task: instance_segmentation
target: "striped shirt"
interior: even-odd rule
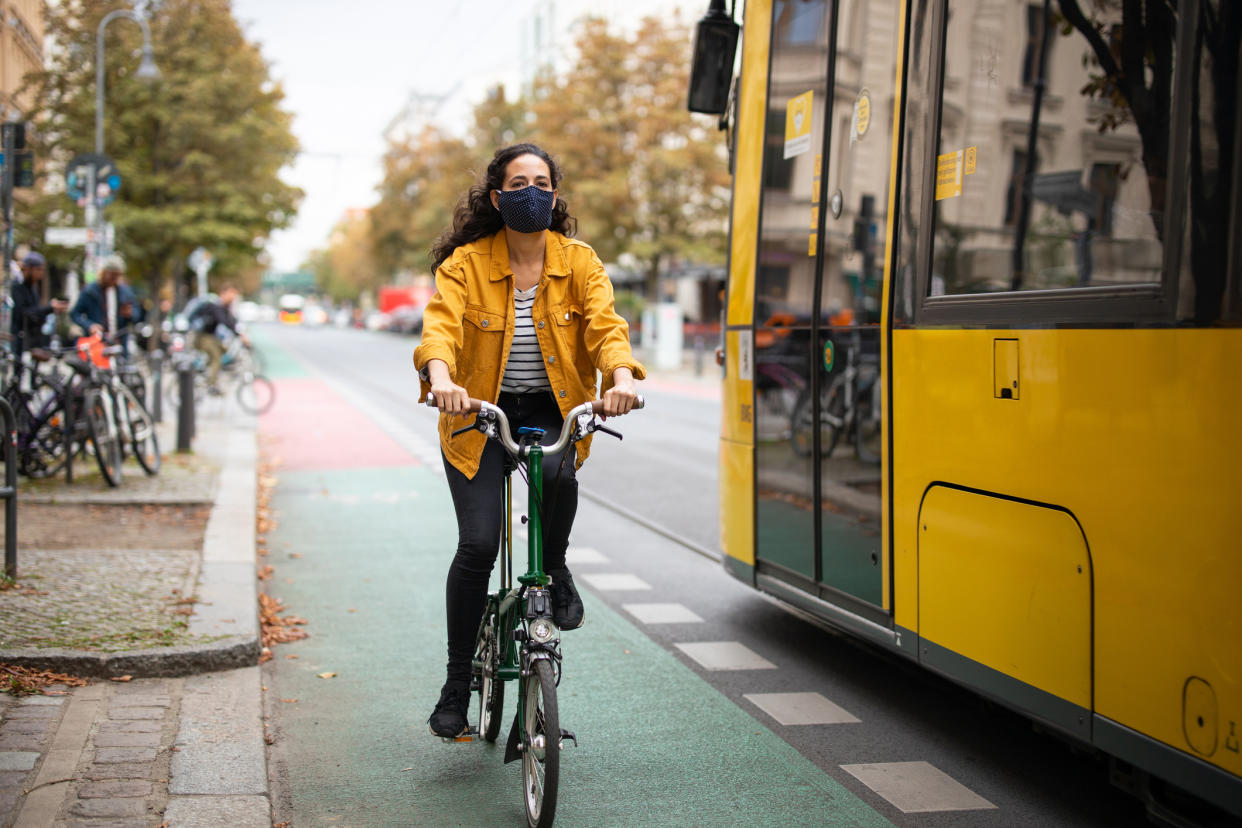
[[[501,385],[501,391],[513,393],[525,393],[551,389],[532,317],[532,309],[538,284],[525,291],[514,289],[515,329],[509,355]]]

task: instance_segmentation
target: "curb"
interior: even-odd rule
[[[205,532],[196,592],[195,614],[189,618],[189,635],[212,639],[207,643],[105,653],[67,649],[0,650],[0,662],[94,678],[110,678],[129,675],[134,678],[179,677],[257,665],[261,649],[255,571],[256,560],[257,430],[253,416],[200,424],[198,439],[204,443],[203,452],[221,460],[221,470]]]

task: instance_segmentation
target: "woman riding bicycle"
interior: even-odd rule
[[[561,173],[546,151],[530,143],[499,149],[488,166],[485,179],[471,188],[455,210],[452,230],[443,233],[432,248],[437,291],[425,310],[421,343],[413,354],[421,386],[420,402],[430,393],[441,413],[438,432],[459,528],[459,543],[447,576],[446,597],[448,636],[447,678],[429,722],[433,734],[451,738],[466,731],[473,648],[501,535],[504,449],[475,430],[451,438],[471,398],[494,402],[505,411],[514,429],[525,426],[544,429],[544,444],[555,442],[565,415],[576,405],[595,398],[597,370],[602,376],[604,414],[612,416],[628,413],[637,398],[635,382],[646,374],[631,352],[626,322],[615,312],[612,285],[593,248],[572,238],[577,226],[558,194]],[[576,468],[588,457],[589,439],[577,442],[575,462],[567,462],[568,451],[544,457],[544,568],[552,579],[554,620],[563,631],[580,627],[585,613],[564,560],[577,504]]]

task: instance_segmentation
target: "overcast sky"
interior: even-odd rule
[[[234,13],[250,40],[258,42],[276,80],[282,83],[303,153],[283,177],[306,192],[295,226],[274,236],[268,250],[274,269],[295,270],[314,247],[319,247],[347,208],[373,205],[380,180],[385,128],[403,108],[412,93],[433,96],[457,90],[435,115],[435,122],[448,130],[463,132],[472,107],[496,81],[513,90],[522,74],[523,39],[534,10],[552,5],[559,29],[587,9],[628,27],[647,14],[669,14],[680,6],[683,20],[694,21],[707,9],[707,0],[455,0],[395,3],[388,0],[233,0]],[[562,50],[571,44],[563,37]]]

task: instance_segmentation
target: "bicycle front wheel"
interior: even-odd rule
[[[122,481],[122,455],[121,436],[117,428],[110,397],[103,390],[93,389],[85,395],[83,415],[87,423],[90,442],[93,447],[96,461],[105,480],[111,487],[118,487]]]
[[[273,383],[263,375],[244,375],[240,380],[237,387],[237,400],[242,409],[248,413],[255,414],[265,414],[274,403],[275,391]]]
[[[533,828],[544,828],[553,824],[559,780],[560,732],[555,680],[552,665],[547,659],[533,661],[527,674],[521,678],[522,713],[521,720],[523,747],[522,763],[525,806],[529,825]]]

